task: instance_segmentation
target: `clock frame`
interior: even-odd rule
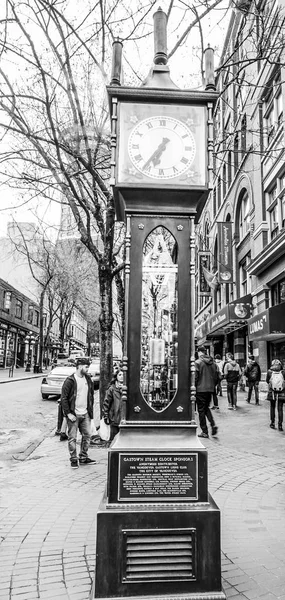
[[[146,214],[157,212],[158,193],[161,210],[167,214],[175,214],[179,204],[181,214],[200,214],[212,184],[213,109],[217,92],[178,91],[174,89],[129,88],[120,86],[109,86],[107,89],[110,101],[112,158],[111,163],[111,178],[118,219],[124,220],[126,211],[134,214],[142,210]]]

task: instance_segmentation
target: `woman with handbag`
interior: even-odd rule
[[[122,399],[123,372],[120,370],[115,373],[107,390],[102,409],[102,413],[104,421],[107,425],[110,425],[110,440],[111,442],[119,431],[119,426],[121,418]]]
[[[267,373],[266,380],[268,384],[268,391],[267,400],[270,401],[270,428],[275,429],[275,418],[276,400],[277,402],[278,424],[278,430],[283,432],[283,403],[285,400],[285,372],[282,368],[282,362],[278,359],[274,359]]]

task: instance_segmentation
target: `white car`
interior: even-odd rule
[[[100,377],[100,358],[95,358],[93,359],[92,359],[88,368],[88,373],[91,377],[94,383],[94,387],[97,388],[99,387]]]
[[[45,400],[49,399],[49,396],[55,396],[57,397],[61,395],[62,386],[66,378],[76,372],[75,366],[57,366],[49,372],[48,375],[43,378],[41,385],[41,391],[42,399]]]
[[[78,358],[86,357],[85,356],[85,354],[83,350],[76,349],[71,351],[69,356],[68,358],[68,362],[73,362]]]

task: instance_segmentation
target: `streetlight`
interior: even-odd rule
[[[27,357],[27,362],[25,371],[30,373],[31,369],[32,359],[33,353],[33,349],[36,342],[36,340],[32,332],[29,332],[26,336],[24,342],[25,340],[26,349],[25,353]]]

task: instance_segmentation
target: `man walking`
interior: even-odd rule
[[[93,416],[94,390],[94,384],[88,374],[89,359],[81,357],[76,360],[76,372],[65,380],[62,388],[61,401],[63,413],[67,419],[68,433],[68,444],[70,456],[71,467],[75,469],[81,464],[83,465],[90,464],[94,464],[96,461],[88,457],[88,451],[90,443],[91,429],[91,420]],[[78,429],[82,436],[79,457],[79,465],[78,463],[76,444]]]
[[[212,430],[212,435],[216,435],[218,430],[211,412],[210,407],[211,398],[219,379],[219,370],[212,357],[208,355],[205,347],[201,346],[198,350],[198,358],[195,362],[195,375],[196,397],[196,401],[198,410],[200,425],[202,432],[197,436],[203,438],[209,438],[206,418],[210,423]]]
[[[246,400],[249,404],[251,399],[253,388],[255,392],[255,404],[258,405],[259,403],[259,383],[261,379],[261,370],[259,365],[256,361],[253,355],[249,355],[248,363],[245,369],[244,374],[248,382],[248,396]]]

